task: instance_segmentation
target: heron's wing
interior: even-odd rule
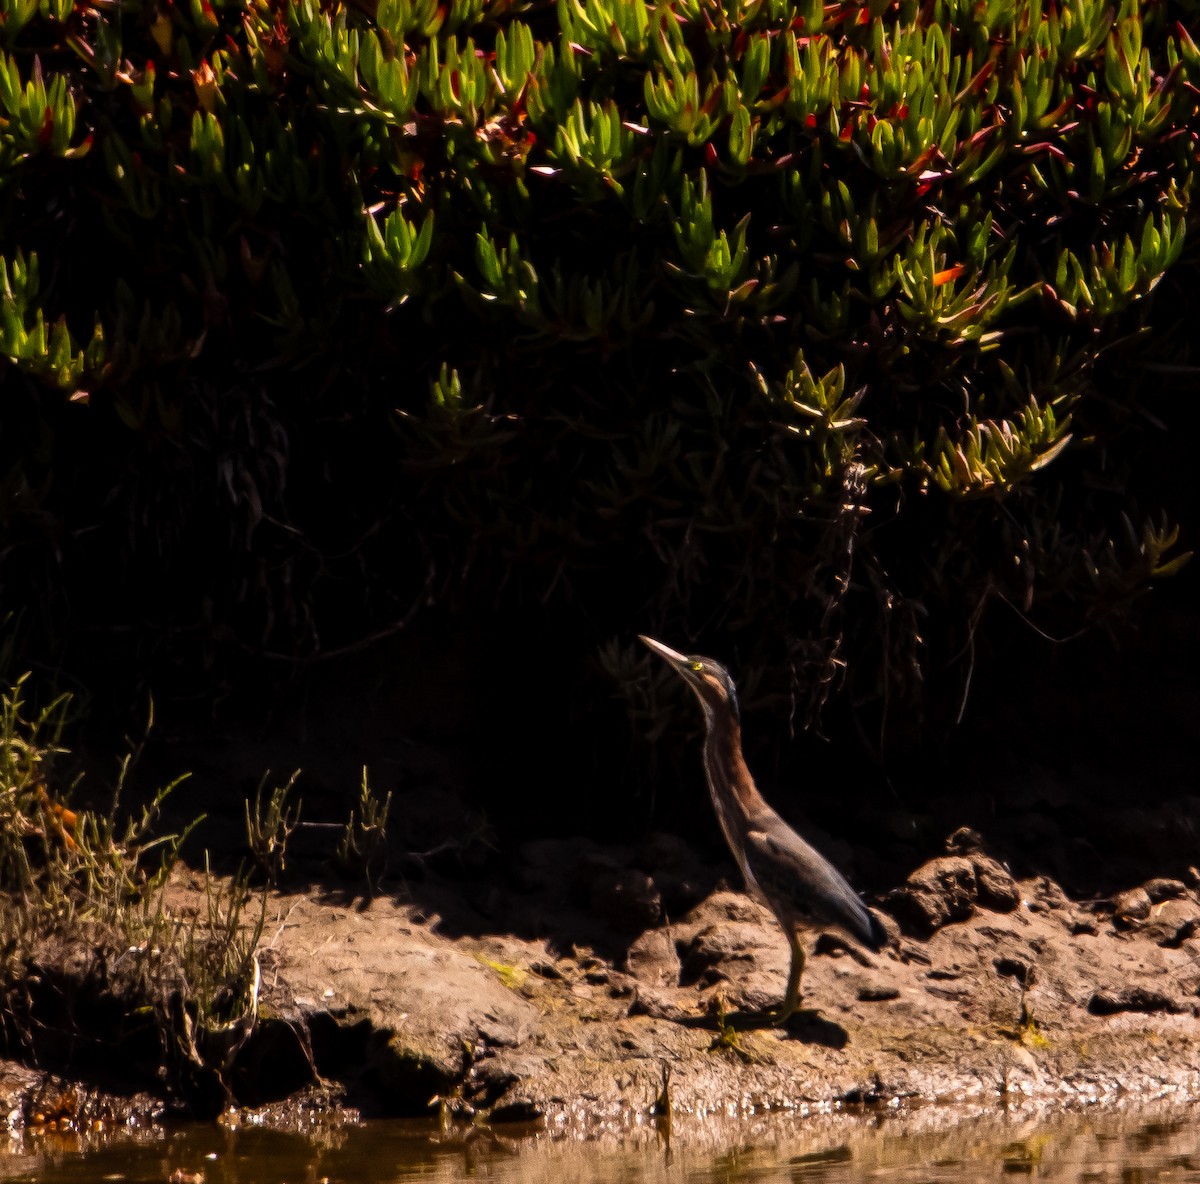
[[[756,821],[745,837],[745,861],[760,889],[777,913],[794,920],[839,928],[868,948],[877,951],[886,943],[886,933],[878,919],[869,912],[857,894],[833,866],[778,817]]]

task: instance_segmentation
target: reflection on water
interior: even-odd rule
[[[1168,1109],[1082,1112],[1049,1117],[1017,1112],[984,1114],[934,1108],[882,1115],[775,1115],[749,1119],[675,1119],[669,1144],[653,1120],[626,1132],[602,1131],[594,1140],[551,1130],[474,1129],[441,1134],[431,1125],[382,1121],[299,1133],[206,1126],[87,1136],[14,1134],[7,1149],[0,1141],[0,1180],[47,1184],[110,1182],[202,1184],[383,1184],[482,1180],[528,1184],[626,1184],[784,1181],[793,1184],[980,1184],[989,1180],[1017,1184],[1025,1177],[1075,1184],[1200,1184],[1200,1105],[1176,1105]]]

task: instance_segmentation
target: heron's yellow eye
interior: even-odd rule
[[[690,668],[695,672],[699,672],[703,670],[703,663],[699,661],[695,661],[690,664]]]

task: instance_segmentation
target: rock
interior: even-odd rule
[[[576,872],[588,855],[594,852],[594,845],[588,840],[581,837],[547,838],[527,841],[520,846],[512,871],[512,886],[524,891],[553,892],[558,898],[562,893],[564,884],[577,891]]]
[[[545,1112],[544,1103],[534,1098],[519,1098],[506,1099],[492,1109],[487,1117],[491,1123],[521,1123],[532,1122],[542,1117]]]
[[[681,951],[681,965],[685,982],[694,982],[707,970],[732,961],[751,961],[758,933],[749,934],[742,932],[743,927],[732,923],[720,926],[709,926],[697,932]]]
[[[961,856],[943,856],[930,861],[910,875],[906,884],[888,893],[882,906],[897,919],[904,930],[919,936],[929,936],[952,921],[964,920],[972,914],[978,893],[976,874],[972,860]]]
[[[812,951],[814,956],[823,956],[840,957],[847,953],[858,953],[852,940],[838,931],[825,931],[818,933]]]
[[[724,890],[713,893],[684,918],[681,928],[692,926],[699,928],[728,921],[746,923],[769,923],[772,919],[768,910],[753,898],[745,893]]]
[[[690,844],[677,836],[657,831],[637,853],[632,862],[635,867],[651,876],[660,894],[664,915],[673,917],[681,916],[696,906],[708,894],[715,882],[714,874],[706,867]]]
[[[968,827],[960,827],[951,834],[946,840],[945,846],[947,854],[954,855],[972,855],[982,853],[983,847],[983,839],[978,832]]]
[[[741,978],[746,975],[746,964],[755,965],[763,952],[770,950],[769,939],[763,926],[742,922],[729,922],[707,927],[697,932],[681,951],[681,982],[694,983],[713,970],[726,970],[736,963],[735,977]]]
[[[678,985],[681,971],[681,963],[674,941],[668,933],[660,929],[651,929],[643,933],[630,947],[626,956],[626,969],[640,984],[652,987],[674,987]]]
[[[1048,876],[1042,876],[1037,880],[1034,890],[1038,902],[1042,907],[1042,912],[1047,910],[1054,911],[1069,908],[1072,902],[1057,881]]]
[[[878,919],[886,934],[885,948],[898,946],[902,932],[898,921],[890,914],[872,908],[872,914]]]
[[[978,904],[991,911],[1004,913],[1014,911],[1020,903],[1020,889],[1012,876],[996,859],[980,854],[973,854],[970,859],[975,872]]]
[[[1163,993],[1140,987],[1129,987],[1094,992],[1086,1009],[1093,1015],[1107,1016],[1123,1012],[1138,1012],[1145,1013],[1166,1012],[1176,1014],[1191,1010],[1189,1006]]]
[[[1184,898],[1188,895],[1188,888],[1181,880],[1170,878],[1158,877],[1147,881],[1142,887],[1148,896],[1152,904],[1157,904],[1167,900]]]
[[[516,1050],[505,1050],[481,1059],[472,1069],[467,1087],[472,1104],[479,1106],[491,1106],[518,1082],[527,1082],[545,1074],[547,1070],[545,1057]]]
[[[688,1019],[692,1014],[688,1004],[675,997],[672,992],[656,990],[652,988],[640,987],[629,1006],[627,1014],[631,1016],[645,1016],[677,1022]]]
[[[899,988],[892,986],[862,986],[857,993],[857,1000],[864,1002],[879,1002],[888,1001],[898,998],[900,994]]]
[[[645,873],[633,868],[600,873],[592,882],[590,892],[590,907],[594,916],[621,931],[641,931],[656,925],[662,917],[662,900],[653,879]]]
[[[1144,888],[1138,887],[1118,894],[1113,901],[1115,919],[1124,926],[1131,927],[1147,919],[1151,906],[1151,898]]]
[[[1200,918],[1191,917],[1184,921],[1178,926],[1173,928],[1173,932],[1164,933],[1157,943],[1161,948],[1178,949],[1186,942],[1200,933]]]
[[[655,832],[638,851],[633,861],[635,866],[651,875],[656,875],[661,872],[692,873],[700,868],[700,860],[693,847],[681,837],[663,832]]]
[[[667,872],[655,874],[654,879],[661,897],[664,916],[673,917],[686,914],[704,899],[712,889],[713,879],[702,876],[683,875]]]

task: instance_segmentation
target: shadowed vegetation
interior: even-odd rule
[[[372,644],[435,602],[476,629],[523,608],[547,622],[545,647],[599,663],[634,695],[647,667],[630,649],[636,628],[735,657],[749,708],[809,720],[833,694],[872,719],[896,702],[956,714],[997,604],[1062,637],[1110,617],[1183,561],[1175,527],[1158,513],[1171,488],[1153,458],[1192,419],[1159,401],[1161,385],[1190,373],[1196,284],[1187,242],[1200,122],[1200,59],[1185,5],[1071,0],[1066,5],[745,0],[339,3],[0,0],[0,236],[4,399],[0,408],[0,573],[7,603],[26,606],[19,632],[24,660],[51,661],[90,687],[130,678],[181,694],[221,695],[246,665],[278,670]]]

